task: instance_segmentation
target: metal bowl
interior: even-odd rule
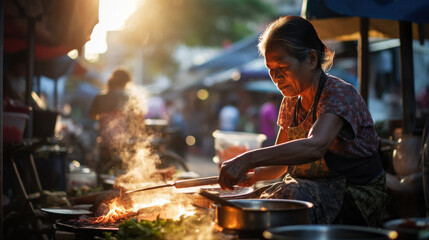
[[[309,210],[313,207],[313,203],[298,200],[278,199],[242,199],[238,200],[228,200],[243,208],[237,208],[226,206],[215,205],[215,213],[216,223],[221,227],[232,230],[247,231],[262,231],[272,227],[282,226],[286,225],[307,224],[309,223]]]
[[[302,225],[298,226],[283,226],[269,229],[263,233],[264,238],[271,240],[309,240],[307,239],[316,240],[336,240],[351,239],[356,240],[360,239],[362,240],[366,239],[377,240],[387,240],[396,239],[398,235],[396,231],[367,227],[344,225]]]

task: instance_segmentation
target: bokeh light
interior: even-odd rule
[[[74,49],[72,50],[67,53],[68,57],[70,57],[72,59],[77,59],[77,58],[79,54],[78,50],[76,49]]]
[[[241,73],[239,71],[235,71],[231,73],[231,79],[235,81],[237,81],[241,79]]]
[[[209,96],[209,92],[205,89],[201,89],[197,91],[197,95],[198,99],[203,100],[207,100],[207,99]]]
[[[195,137],[191,135],[190,135],[186,137],[186,143],[188,146],[192,146],[195,145],[196,141]]]

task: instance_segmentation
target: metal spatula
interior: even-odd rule
[[[213,185],[218,183],[218,176],[213,176],[211,177],[198,178],[192,179],[182,180],[176,181],[172,183],[159,185],[133,190],[126,191],[124,194],[129,194],[144,191],[156,189],[160,188],[169,187],[183,188],[199,186],[208,185]]]

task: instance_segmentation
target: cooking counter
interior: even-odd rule
[[[63,223],[62,220],[58,220],[54,226],[55,231],[54,236],[54,240],[84,240],[101,239],[104,237],[102,231],[93,231],[89,229],[84,230],[82,229],[74,228]],[[262,232],[244,231],[238,231],[225,229],[217,225],[216,224],[214,232],[217,238],[215,239],[230,240],[257,240],[264,239],[262,236]],[[116,232],[112,228],[110,231],[106,229],[106,232]]]

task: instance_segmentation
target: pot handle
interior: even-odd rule
[[[177,188],[183,188],[199,186],[208,185],[213,185],[218,183],[218,176],[214,176],[212,177],[198,178],[194,179],[180,180],[175,182],[174,185]]]

